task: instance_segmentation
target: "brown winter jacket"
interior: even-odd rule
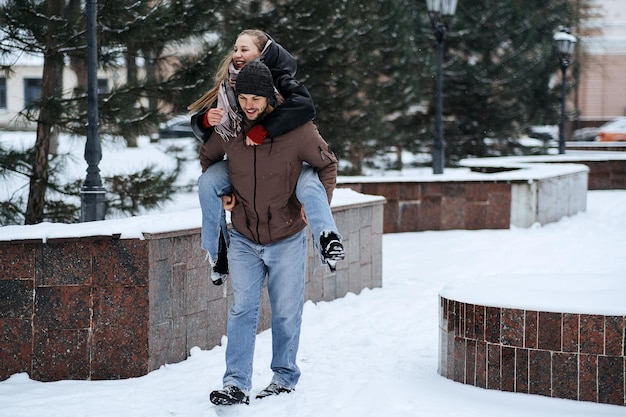
[[[293,130],[271,139],[267,139],[260,145],[248,147],[245,143],[245,134],[252,125],[246,121],[242,133],[226,142],[215,133],[204,143],[200,151],[200,157],[203,173],[211,164],[221,161],[226,153],[228,156],[230,177],[237,203],[231,214],[231,220],[234,228],[249,239],[260,244],[268,244],[290,236],[302,230],[306,224],[301,217],[301,206],[295,195],[295,187],[304,161],[317,170],[330,202],[336,184],[337,168],[337,159],[319,133],[316,126],[312,122],[308,122]]]

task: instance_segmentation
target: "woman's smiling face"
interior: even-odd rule
[[[242,35],[237,38],[236,42],[233,48],[233,52],[232,57],[233,63],[236,69],[239,70],[247,63],[257,58],[261,55],[261,52],[257,46],[254,41],[255,39],[249,35]]]

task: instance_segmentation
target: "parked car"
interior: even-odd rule
[[[626,117],[621,117],[606,123],[599,128],[597,136],[597,141],[607,142],[622,141],[626,141]]]
[[[177,138],[193,138],[194,136],[191,128],[190,119],[190,115],[179,115],[160,125],[159,128],[158,138],[162,139]]]
[[[597,137],[599,131],[599,127],[587,127],[585,128],[581,128],[574,131],[571,137],[571,141],[595,141]]]

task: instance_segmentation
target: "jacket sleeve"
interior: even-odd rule
[[[270,137],[280,136],[315,118],[315,108],[313,100],[308,90],[294,78],[297,68],[297,60],[277,42],[273,41],[260,59],[271,69],[274,85],[285,100],[260,123],[266,129]]]
[[[278,78],[276,85],[277,89],[284,98],[284,102],[279,105],[270,114],[265,117],[261,123],[268,132],[269,137],[276,137],[286,133],[305,123],[314,119],[315,115],[315,107],[311,96],[307,89],[294,78],[288,75],[284,75]]]
[[[201,111],[191,116],[191,122],[190,120],[192,131],[195,136],[199,139],[205,144],[215,129],[213,127],[205,128],[202,122],[207,112],[208,111]]]
[[[302,160],[315,168],[322,184],[326,190],[328,201],[331,202],[333,192],[336,186],[338,162],[336,157],[320,134],[313,122],[310,122],[303,126],[303,134],[299,141],[299,155]]]
[[[207,137],[207,139],[201,147],[200,150],[200,162],[202,169],[203,174],[208,167],[215,163],[219,162],[223,160],[225,155],[224,149],[222,143],[222,139],[216,134],[212,134],[209,141]]]

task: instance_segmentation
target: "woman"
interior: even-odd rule
[[[307,89],[294,78],[297,66],[295,58],[265,33],[251,28],[240,33],[231,52],[222,61],[216,74],[214,87],[188,107],[192,114],[191,123],[195,135],[205,143],[214,129],[225,140],[237,133],[241,125],[241,119],[233,86],[237,75],[246,63],[258,59],[270,68],[275,86],[280,79],[280,85],[287,85],[285,91],[278,91],[285,100],[258,125],[249,131],[246,138],[246,144],[253,147],[267,139],[287,133],[315,117],[315,110],[312,99]],[[210,263],[212,283],[221,285],[228,276],[226,252],[228,242],[225,215],[222,205],[222,197],[232,193],[226,160],[208,168],[199,178],[199,195],[203,215],[202,226],[202,247],[207,250]],[[315,244],[319,245],[320,257],[334,272],[336,262],[344,258],[344,248],[329,206],[325,190],[314,170],[305,164],[298,180],[296,196],[303,205],[306,217],[312,230]]]

